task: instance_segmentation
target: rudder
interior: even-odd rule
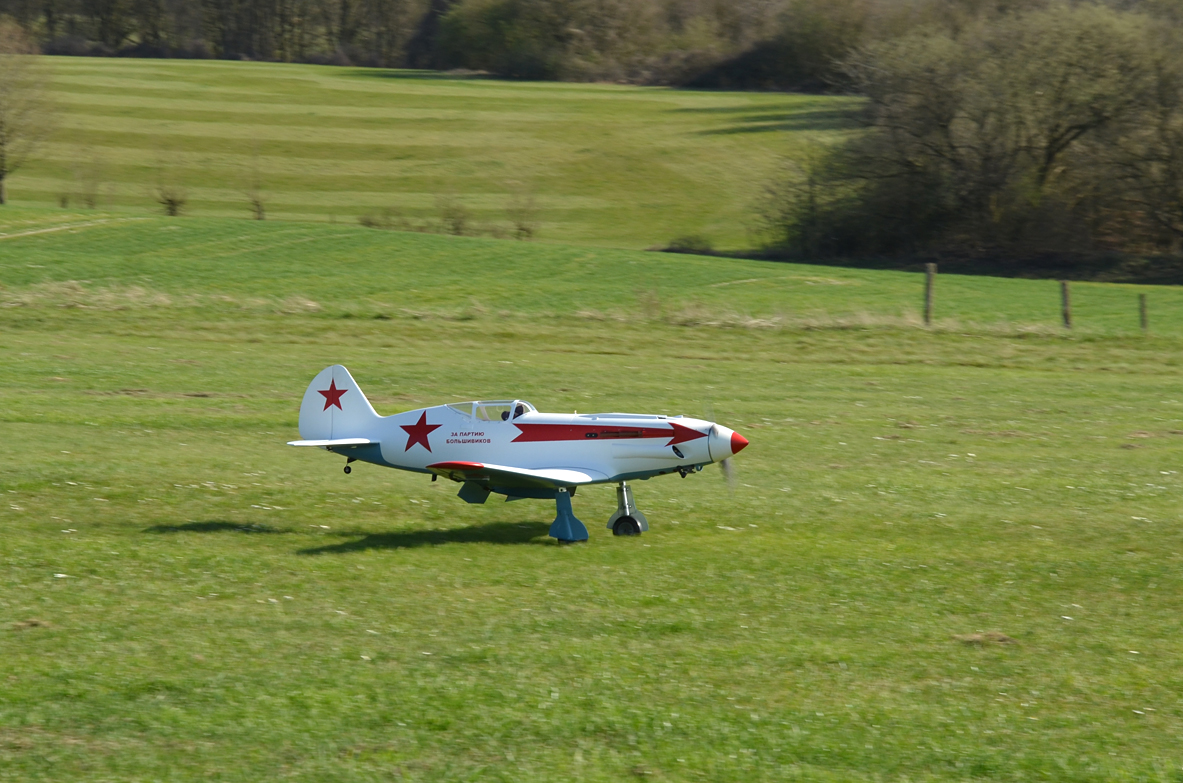
[[[302,438],[308,440],[326,440],[365,436],[372,425],[380,418],[346,368],[340,365],[333,365],[322,370],[310,383],[304,395],[299,414],[299,430]]]

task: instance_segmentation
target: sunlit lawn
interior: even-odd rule
[[[941,278],[950,323],[933,332],[914,326],[918,277],[298,225],[191,219],[117,222],[0,240],[0,491],[0,780],[618,780],[627,778],[729,780],[1174,779],[1180,768],[1180,449],[1183,421],[1174,290],[1154,289],[1160,328],[1142,337],[1128,303],[1139,289],[1082,286],[1079,334],[1057,332],[1055,287],[1041,282]],[[615,538],[603,527],[615,504],[611,486],[580,489],[574,506],[593,533],[587,545],[560,547],[545,536],[554,505],[541,501],[468,506],[454,496],[457,485],[363,465],[345,477],[338,457],[288,448],[305,384],[329,362],[345,363],[382,413],[473,397],[523,396],[543,410],[712,413],[750,438],[732,492],[718,470],[637,483],[636,496],[653,529],[639,539]],[[23,231],[82,222],[81,217],[26,211]],[[971,644],[954,637],[995,630],[1014,642]]]
[[[31,163],[14,174],[8,190],[15,203],[81,206],[88,201],[136,214],[161,213],[154,191],[162,185],[184,194],[189,215],[248,217],[251,193],[259,194],[270,217],[352,223],[362,214],[381,215],[387,209],[416,224],[440,223],[442,199],[463,206],[470,214],[468,231],[511,231],[507,207],[533,202],[532,218],[543,240],[637,248],[666,243],[678,236],[699,235],[723,248],[748,247],[755,202],[786,156],[849,131],[855,100],[848,98],[570,84],[510,82],[418,72],[267,63],[57,57],[46,59],[57,116],[55,133]]]

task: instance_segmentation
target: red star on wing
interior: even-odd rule
[[[420,444],[431,453],[431,448],[428,437],[430,433],[437,429],[443,425],[431,425],[426,422],[426,412],[424,411],[416,424],[412,425],[400,425],[401,428],[408,433],[408,439],[405,450],[408,451],[414,444]]]
[[[337,389],[335,386],[335,380],[331,380],[330,386],[330,390],[318,390],[318,393],[322,394],[325,398],[324,410],[328,410],[331,406],[335,406],[339,409],[343,411],[340,401],[341,396],[346,393],[349,389]]]

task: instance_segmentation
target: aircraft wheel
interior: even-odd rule
[[[617,520],[613,527],[613,532],[614,536],[638,536],[642,533],[639,523],[631,517],[626,516]]]
[[[347,465],[343,469],[345,474],[349,474],[353,471],[352,470],[351,466]]]

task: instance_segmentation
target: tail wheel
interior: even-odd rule
[[[641,528],[639,523],[631,517],[625,516],[616,521],[613,527],[613,532],[614,536],[639,536],[641,533]]]

